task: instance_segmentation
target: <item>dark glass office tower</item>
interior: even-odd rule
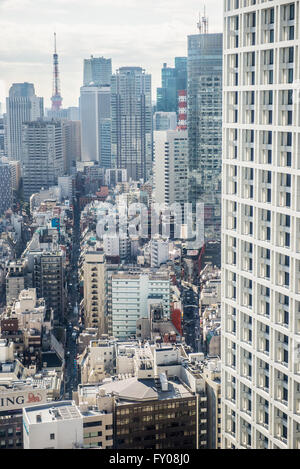
[[[220,239],[221,219],[221,179],[222,157],[222,68],[223,34],[197,34],[188,37],[188,103],[187,107],[188,121],[189,163],[189,200],[195,208],[197,202],[203,202],[205,206],[205,241]]]
[[[111,140],[112,160],[116,168],[127,170],[128,177],[136,181],[143,179],[145,182],[149,177],[152,167],[152,111],[151,88],[151,75],[147,74],[141,67],[122,67],[112,76],[111,97],[111,117],[112,121],[111,136]]]
[[[187,89],[187,57],[175,57],[176,82],[177,94],[177,96],[179,91],[182,91]]]

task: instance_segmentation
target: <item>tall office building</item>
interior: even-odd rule
[[[152,110],[151,87],[151,75],[146,73],[141,67],[121,67],[112,77],[112,95],[111,99],[112,107],[112,157],[117,168],[122,169],[127,169],[128,177],[137,181],[141,179],[148,180],[152,166]]]
[[[187,57],[175,57],[176,82],[177,94],[177,96],[179,91],[186,90],[187,88]]]
[[[70,175],[72,172],[72,167],[76,166],[76,162],[81,161],[81,125],[80,121],[76,121],[64,120],[62,123],[63,147],[64,159],[64,172]]]
[[[36,121],[34,122],[27,122],[23,124],[23,181],[24,197],[29,199],[32,194],[39,192],[42,188],[46,189],[57,184],[58,175],[64,175],[64,160],[63,137],[63,124],[58,121]]]
[[[224,68],[224,111],[222,253],[223,272],[222,303],[222,448],[293,449],[300,448],[300,201],[299,115],[300,107],[297,87],[300,77],[299,61],[300,57],[299,40],[300,1],[227,1],[223,2],[225,7]]]
[[[81,147],[82,161],[97,161],[100,167],[106,169],[111,168],[111,91],[110,86],[98,86],[90,85],[81,88],[80,103],[81,137]]]
[[[34,121],[40,118],[43,118],[43,98],[40,98],[35,95],[34,85],[29,83],[16,83],[18,84],[13,84],[9,91],[9,96],[6,100],[6,106],[5,133],[8,158],[12,160],[18,160],[22,161],[22,124],[25,122]]]
[[[205,203],[205,240],[220,239],[221,223],[221,192],[222,140],[222,58],[223,38],[222,34],[196,34],[188,37],[188,79],[187,118],[189,145],[189,202],[195,206],[197,202]]]
[[[161,76],[162,86],[159,88],[157,88],[157,112],[178,112],[178,92],[187,89],[187,57],[175,57],[175,67],[168,67],[165,62],[161,71]]]
[[[111,85],[112,67],[112,63],[111,59],[106,59],[103,57],[95,57],[91,56],[91,59],[84,59],[84,77],[83,82],[84,86],[88,86],[92,84],[100,86]]]

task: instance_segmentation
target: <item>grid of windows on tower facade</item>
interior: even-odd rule
[[[300,71],[298,66],[300,57],[299,40],[300,2],[278,1],[225,0],[224,75],[223,203],[222,225],[223,253],[223,306],[224,310],[222,351],[223,433],[222,447],[227,448],[300,448],[300,186],[300,122],[299,87]]]

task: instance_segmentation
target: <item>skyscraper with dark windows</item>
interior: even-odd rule
[[[111,97],[112,127],[111,133],[112,151],[112,158],[115,165],[118,169],[127,169],[128,178],[131,178],[137,181],[141,179],[147,180],[150,174],[152,167],[152,110],[151,87],[151,75],[146,73],[144,69],[140,67],[121,67],[112,77]]]
[[[222,65],[223,41],[223,34],[196,34],[188,37],[188,96],[187,101],[189,156],[189,201],[195,207],[198,201],[205,204],[204,212],[205,222],[205,237],[207,241],[213,239],[220,239],[221,217],[221,178],[222,156],[222,77],[223,69]]]

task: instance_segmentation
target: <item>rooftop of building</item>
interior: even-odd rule
[[[90,395],[97,394],[103,390],[105,391],[105,395],[110,395],[115,397],[118,406],[129,404],[133,402],[140,402],[158,400],[163,400],[184,398],[188,398],[194,395],[183,385],[179,379],[175,378],[168,381],[168,390],[163,392],[159,379],[139,379],[136,377],[131,377],[123,379],[119,379],[116,377],[113,378],[107,379],[100,385],[94,386],[89,386],[84,389],[84,393],[89,393]]]
[[[24,408],[23,410],[27,417],[29,424],[49,423],[52,422],[57,421],[81,419],[82,416],[79,410],[73,401],[62,401],[58,403],[54,402],[47,404]]]

